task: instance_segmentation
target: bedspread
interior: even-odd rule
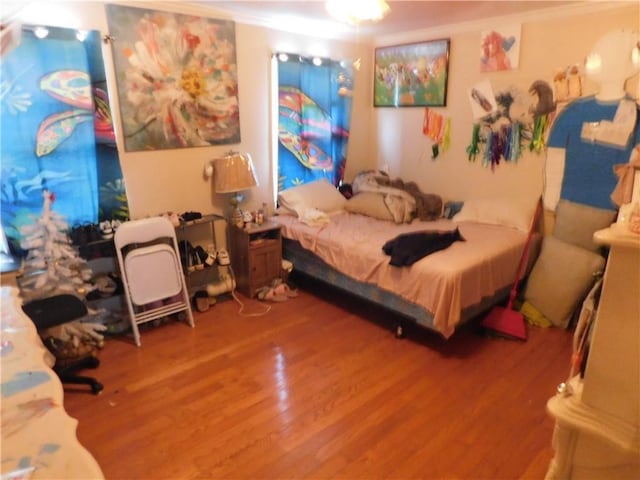
[[[454,222],[444,219],[428,222],[415,221],[410,224],[396,224],[346,212],[341,212],[331,216],[329,223],[315,227],[303,224],[296,217],[286,215],[274,217],[274,221],[282,225],[282,236],[295,240],[337,270],[359,281],[374,284],[424,308],[433,313],[435,327],[446,339],[453,334],[456,326],[460,321],[462,309],[476,304],[513,283],[520,257],[526,241],[526,234],[513,228],[470,222]],[[466,241],[454,243],[446,249],[431,254],[414,263],[411,267],[396,267],[389,264],[389,258],[381,249],[386,242],[403,233],[428,230],[453,231],[457,226]]]

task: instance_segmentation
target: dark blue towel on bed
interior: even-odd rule
[[[457,227],[455,230],[450,232],[432,231],[424,231],[402,234],[385,243],[382,248],[385,254],[391,256],[390,265],[397,266],[409,266],[426,256],[437,251],[448,248],[454,241],[466,241],[461,235]]]

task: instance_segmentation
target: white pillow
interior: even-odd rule
[[[464,201],[462,209],[451,219],[456,222],[469,221],[481,223],[500,225],[517,229],[525,232],[529,231],[536,206],[536,202],[530,202],[516,201],[504,199],[500,200],[494,199],[473,199]]]
[[[553,236],[563,241],[595,252],[599,251],[601,247],[593,241],[593,236],[596,231],[608,227],[615,221],[616,211],[612,210],[598,208],[587,205],[580,204],[560,199],[557,205],[555,213],[555,221],[553,229]]]
[[[285,207],[281,205],[280,205],[273,212],[277,215],[282,215],[297,216],[296,212]]]
[[[326,213],[330,213],[343,210],[345,205],[346,199],[338,190],[325,179],[321,179],[316,181],[293,187],[283,191],[278,194],[278,204],[283,207],[291,211],[295,211],[299,215],[309,209],[315,209]]]
[[[363,215],[382,220],[390,221],[394,221],[393,215],[385,203],[383,193],[366,192],[359,192],[346,201],[344,208],[346,211]]]

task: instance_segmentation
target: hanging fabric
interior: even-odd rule
[[[529,105],[517,89],[496,94],[497,111],[490,115],[483,117],[473,126],[471,142],[467,148],[468,160],[473,162],[482,150],[483,166],[490,167],[494,170],[499,164],[501,159],[507,162],[517,162],[522,155],[524,138],[529,139],[528,150],[537,154],[541,153],[545,147],[545,136],[555,108],[550,87],[543,81],[537,81],[530,87],[529,94],[535,93],[539,99],[535,106]],[[525,111],[533,115],[531,122],[528,117],[523,119]]]
[[[432,109],[426,107],[424,113],[423,126],[422,130],[424,135],[434,142],[432,149],[433,153],[432,158],[436,159],[440,151],[444,152],[450,147],[450,135],[451,123],[450,118],[446,118]]]
[[[473,125],[471,142],[466,149],[469,161],[475,161],[480,150],[479,146],[480,140],[480,125],[481,124],[477,123]]]
[[[294,55],[286,55],[287,61],[278,60],[279,111],[278,124],[278,192],[293,186],[325,178],[332,184],[337,186],[343,181],[350,126],[352,100],[353,74],[351,65],[327,59],[311,59]]]
[[[522,156],[521,146],[522,126],[519,122],[515,122],[512,126],[509,137],[509,155],[508,160],[512,161],[516,161]]]
[[[4,57],[0,68],[3,84],[1,117],[2,193],[2,226],[13,247],[19,243],[21,226],[30,224],[41,213],[43,189],[55,193],[57,210],[71,225],[81,223],[97,223],[100,214],[110,218],[128,218],[128,209],[106,93],[106,79],[102,58],[99,32],[93,31],[83,40],[77,39],[76,30],[48,27],[49,35],[43,39],[37,38],[29,28],[23,31],[21,44]]]
[[[543,149],[545,145],[544,136],[546,132],[547,128],[547,123],[548,117],[545,113],[544,115],[536,116],[534,122],[534,127],[531,140],[529,147],[529,150],[539,154]]]

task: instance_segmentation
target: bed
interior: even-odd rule
[[[288,205],[273,220],[282,226],[283,257],[293,263],[294,270],[336,286],[394,311],[449,339],[459,326],[508,297],[524,247],[535,204],[527,206],[491,200],[466,202],[461,211],[450,219],[441,217],[427,221],[414,220],[398,222],[385,218],[376,218],[371,209],[373,197],[367,198],[367,211],[354,211],[349,204],[363,192],[357,192],[352,201],[335,197],[325,188],[323,195],[309,194],[308,188],[289,203],[281,193],[280,205]],[[390,264],[391,257],[383,251],[383,246],[400,235],[419,232],[452,232],[457,229],[465,241],[455,241],[442,250],[430,253],[409,266],[395,266]]]

